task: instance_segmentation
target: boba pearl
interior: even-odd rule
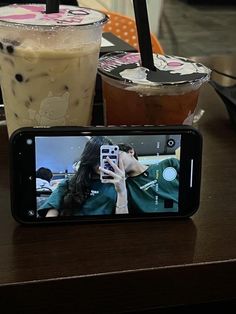
[[[9,46],[6,46],[7,51],[9,54],[13,54],[14,50],[14,47],[11,45],[7,45]]]
[[[16,73],[15,78],[18,82],[22,82],[23,80],[23,76],[21,74],[17,74]]]

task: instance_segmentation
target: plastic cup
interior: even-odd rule
[[[9,135],[15,130],[21,127],[34,126],[85,126],[91,124],[93,100],[103,24],[107,21],[107,16],[96,10],[71,6],[60,6],[60,13],[45,14],[46,6],[33,4],[19,5],[14,4],[0,8],[0,78],[8,130]]]
[[[209,80],[211,71],[203,65],[185,58],[159,55],[153,55],[156,71],[152,71],[140,66],[140,57],[139,53],[116,52],[103,56],[99,61],[99,73],[102,77],[103,85],[104,115],[105,125],[162,125],[185,124],[192,125],[197,106],[200,89],[203,83]]]

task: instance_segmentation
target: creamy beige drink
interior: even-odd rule
[[[14,5],[0,8],[0,73],[2,90],[9,135],[16,129],[25,126],[63,126],[90,125],[93,99],[101,37],[102,25],[106,20],[106,16],[100,12],[89,9],[65,6],[60,7],[60,13],[45,14],[45,5]]]

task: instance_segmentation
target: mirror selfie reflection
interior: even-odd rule
[[[35,137],[36,167],[36,180],[37,218],[68,216],[98,216],[129,215],[134,216],[147,215],[155,213],[177,213],[179,209],[179,179],[180,163],[181,135],[165,135],[97,136]]]

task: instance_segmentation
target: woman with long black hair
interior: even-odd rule
[[[128,213],[127,204],[127,193],[125,181],[125,173],[122,161],[120,161],[118,167],[110,160],[107,161],[112,165],[114,172],[100,168],[100,147],[103,145],[112,145],[112,143],[107,137],[101,136],[97,136],[91,138],[86,144],[79,161],[79,168],[73,177],[69,180],[67,179],[61,182],[57,188],[48,199],[38,210],[39,216],[54,217],[61,215],[66,216],[103,215],[119,214]],[[101,170],[113,177],[106,183],[102,183],[100,179],[100,172]]]

